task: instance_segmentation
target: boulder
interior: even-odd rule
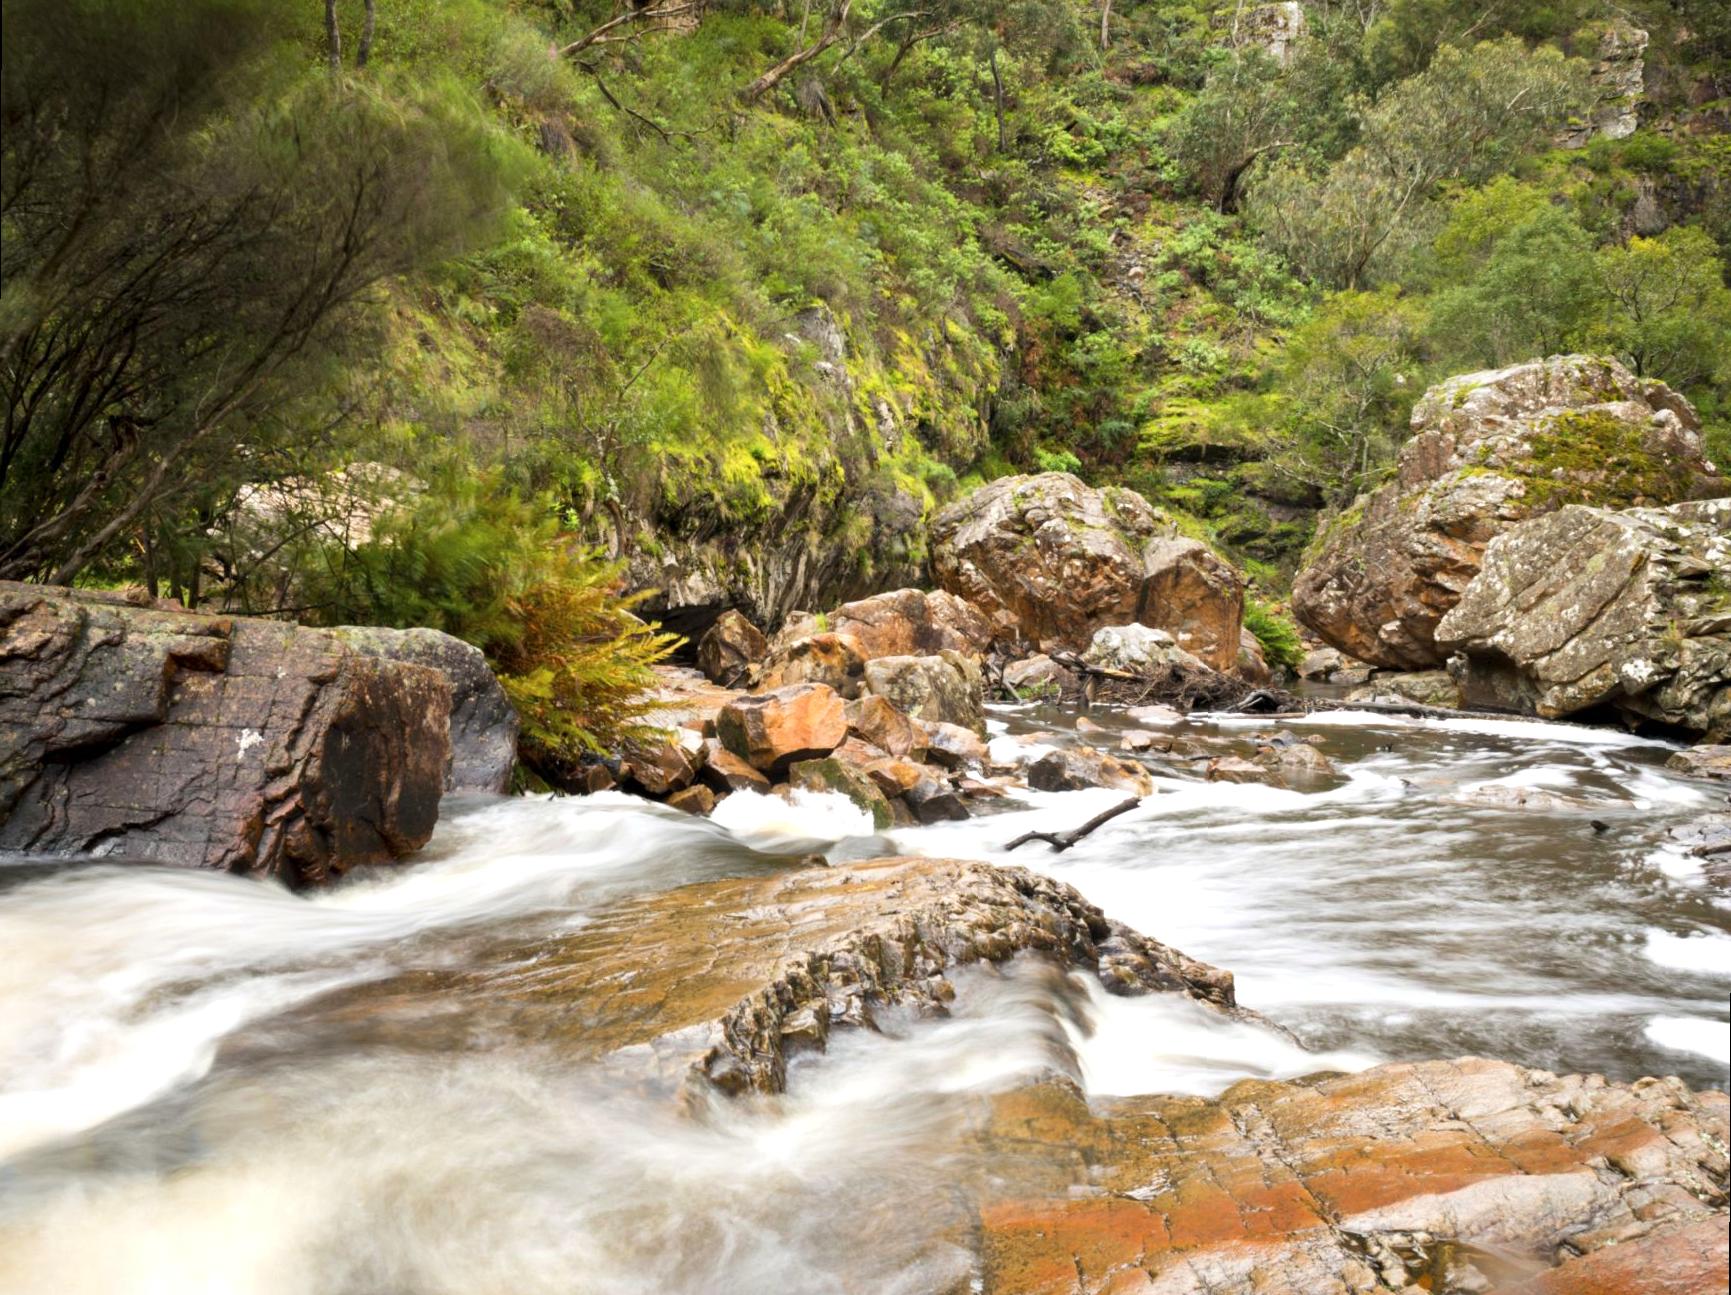
[[[1045,791],[1066,791],[1097,787],[1104,787],[1126,791],[1138,796],[1147,796],[1153,793],[1153,783],[1149,774],[1139,766],[1086,746],[1052,750],[1032,763],[1027,770],[1028,783],[1033,789]]]
[[[769,645],[763,633],[739,611],[731,609],[722,613],[698,641],[697,655],[698,667],[709,680],[724,687],[745,687],[753,684],[758,668],[768,655]]]
[[[889,702],[906,715],[925,724],[954,724],[984,734],[984,699],[982,674],[976,660],[950,650],[939,655],[879,657],[864,664],[864,685],[867,692]]]
[[[737,790],[768,791],[771,784],[768,777],[745,760],[726,748],[717,738],[707,738],[704,743],[705,757],[700,773],[703,782],[717,792],[725,793]]]
[[[516,762],[519,717],[480,649],[443,632],[426,628],[399,629],[347,626],[331,631],[364,655],[430,667],[443,675],[451,689],[450,730],[451,762],[444,787],[447,792],[505,793],[509,791]]]
[[[671,808],[698,816],[708,816],[714,809],[718,799],[716,794],[710,787],[695,784],[668,796],[666,803]]]
[[[927,725],[927,758],[931,763],[953,770],[971,767],[983,767],[988,759],[988,750],[980,735],[971,729],[950,723],[939,722]]]
[[[840,758],[831,757],[794,763],[787,772],[790,787],[811,791],[839,793],[872,816],[873,826],[881,832],[891,826],[891,811],[885,795],[874,780],[864,770]]]
[[[1419,705],[1443,708],[1459,708],[1464,704],[1460,686],[1446,670],[1408,672],[1375,672],[1368,683],[1353,688],[1343,699],[1350,703],[1379,702],[1409,702]]]
[[[1260,783],[1272,785],[1283,785],[1279,773],[1267,765],[1235,756],[1221,756],[1210,759],[1205,769],[1205,776],[1209,781],[1235,783]]]
[[[1039,645],[1084,650],[1099,627],[1137,622],[1165,629],[1218,669],[1231,670],[1237,655],[1243,584],[1236,571],[1197,542],[1178,537],[1175,524],[1134,491],[1113,487],[1095,491],[1067,472],[1000,478],[939,513],[931,525],[932,564],[939,585],[980,608],[1003,641],[1029,640]]]
[[[926,749],[926,734],[923,726],[913,720],[886,697],[871,694],[847,703],[846,712],[850,734],[881,749],[892,757],[920,759]]]
[[[665,797],[689,787],[696,779],[705,759],[705,741],[699,733],[689,729],[678,729],[666,742],[633,750],[623,762],[623,771],[627,779],[639,789],[652,796]]]
[[[1326,681],[1349,660],[1336,648],[1324,647],[1310,650],[1303,657],[1298,668],[1299,678],[1307,680]]]
[[[1158,676],[1173,667],[1201,672],[1208,668],[1194,656],[1177,645],[1172,635],[1166,631],[1139,624],[1103,627],[1095,633],[1083,659],[1090,664],[1139,676]]]
[[[1606,706],[1699,735],[1731,733],[1731,498],[1646,509],[1612,510],[1576,506],[1529,520],[1501,535],[1487,548],[1482,569],[1436,632],[1439,645],[1462,656],[1453,668],[1467,702],[1558,718]]]
[[[1238,677],[1249,683],[1260,685],[1273,683],[1275,675],[1267,662],[1261,642],[1247,627],[1241,631],[1239,652],[1234,670]]]
[[[1703,744],[1674,754],[1666,762],[1667,768],[1686,776],[1731,781],[1731,745],[1719,744]]]
[[[341,634],[283,623],[134,606],[111,594],[0,582],[0,850],[111,855],[118,859],[270,875],[297,886],[323,882],[357,865],[393,861],[418,849],[431,836],[449,770],[451,686],[439,669],[356,650]]]
[[[794,763],[828,755],[847,739],[846,703],[834,689],[819,683],[801,683],[767,692],[736,697],[721,708],[716,718],[717,736],[725,749],[761,772],[779,775]]]
[[[906,588],[847,603],[822,617],[804,613],[792,619],[778,639],[790,640],[826,630],[851,636],[864,658],[935,655],[948,650],[981,657],[992,648],[993,628],[981,611],[953,593]]]
[[[1704,458],[1698,418],[1689,403],[1662,383],[1642,380],[1612,358],[1568,356],[1452,378],[1430,389],[1413,410],[1412,437],[1400,452],[1396,477],[1323,527],[1294,586],[1293,607],[1297,618],[1328,643],[1370,664],[1402,671],[1442,667],[1448,653],[1434,641],[1437,627],[1477,574],[1489,541],[1521,521],[1577,503],[1607,506],[1663,505],[1724,492],[1726,484]]]
[[[759,687],[766,691],[804,682],[813,682],[827,685],[845,698],[857,697],[864,674],[864,659],[855,640],[850,636],[829,632],[820,632],[782,644],[772,652],[762,668]]]
[[[927,824],[942,821],[962,821],[970,816],[963,797],[946,781],[928,777],[920,780],[903,794],[903,799],[919,822]]]
[[[1313,789],[1338,781],[1338,775],[1334,765],[1315,747],[1305,742],[1291,742],[1273,747],[1258,754],[1257,763],[1274,773],[1283,785],[1296,785],[1301,789]]]
[[[1054,699],[1076,691],[1081,685],[1075,673],[1044,654],[1037,654],[1006,664],[1001,673],[1002,681],[1015,695],[1024,699]]]

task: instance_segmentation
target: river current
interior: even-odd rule
[[[1668,1072],[1713,1088],[1731,1080],[1731,903],[1665,830],[1726,805],[1725,791],[1664,772],[1669,746],[1601,730],[1466,718],[1433,722],[1333,711],[1290,726],[1319,739],[1345,780],[1318,793],[1201,781],[1179,764],[1160,774],[1157,794],[1064,853],[1004,844],[1029,828],[1071,828],[1121,799],[1115,792],[1024,793],[967,822],[873,834],[866,818],[841,798],[731,796],[708,823],[618,796],[453,803],[422,860],[307,897],[244,879],[101,863],[0,865],[0,1290],[8,1292],[243,1292],[247,1295],[591,1292],[926,1291],[966,1288],[970,1259],[951,1229],[959,1186],[982,1170],[956,1131],[984,1096],[1056,1067],[1094,1094],[1215,1093],[1237,1080],[1472,1053],[1621,1080]],[[454,968],[484,977],[499,951],[566,934],[631,896],[790,866],[815,849],[837,860],[903,852],[1015,862],[1070,882],[1115,918],[1236,974],[1239,998],[1297,1037],[1225,1020],[1177,997],[1109,999],[1091,981],[1026,964],[963,974],[952,1017],[837,1038],[827,1054],[795,1065],[786,1095],[680,1112],[662,1096],[539,1040],[466,1030],[436,986]],[[1021,759],[1073,738],[1074,715],[1040,708],[998,708],[994,755]],[[396,1031],[358,1034],[344,1006],[360,988],[390,990]],[[1266,722],[1219,718],[1179,729],[1202,738],[1249,734]],[[1115,712],[1093,713],[1108,729],[1139,726]]]

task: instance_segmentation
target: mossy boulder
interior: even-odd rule
[[[1323,528],[1293,591],[1295,615],[1330,644],[1362,660],[1393,670],[1425,670],[1441,666],[1448,654],[1436,644],[1436,629],[1477,574],[1490,540],[1526,519],[1580,504],[1611,508],[1664,505],[1727,493],[1731,486],[1704,456],[1698,416],[1686,400],[1662,383],[1641,379],[1612,358],[1565,356],[1450,379],[1429,390],[1412,413],[1412,437],[1401,451],[1394,478]]]

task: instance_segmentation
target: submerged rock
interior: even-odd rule
[[[1633,715],[1701,734],[1731,733],[1731,498],[1648,509],[1611,510],[1576,506],[1525,522],[1499,537],[1485,552],[1483,569],[1436,631],[1438,645],[1463,655],[1455,670],[1468,702],[1558,718],[1609,705]]]
[[[1381,702],[1410,702],[1418,705],[1442,708],[1459,708],[1464,704],[1460,684],[1445,670],[1406,672],[1375,672],[1369,683],[1353,688],[1344,699],[1347,703]]]
[[[1098,627],[1138,622],[1170,631],[1177,641],[1218,670],[1230,670],[1237,659],[1244,583],[1234,568],[1195,541],[1177,536],[1175,525],[1134,491],[1113,487],[1095,491],[1067,472],[998,479],[937,515],[931,526],[933,570],[941,586],[978,606],[1002,639],[1084,651]]]
[[[360,864],[392,861],[417,850],[431,836],[450,765],[451,686],[440,670],[358,650],[339,634],[282,623],[133,606],[112,595],[0,582],[0,849],[52,853],[113,854],[116,858],[277,876],[294,885],[318,883]]]
[[[1619,1295],[1702,1295],[1725,1290],[1727,1103],[1722,1092],[1692,1093],[1676,1078],[1614,1085],[1596,1076],[1558,1076],[1497,1061],[1472,1059],[1381,1065],[1361,1073],[1288,1082],[1243,1081],[1217,1098],[1141,1097],[1090,1104],[1069,1085],[1050,1083],[1003,1096],[985,1134],[997,1186],[978,1215],[986,1295],[1104,1295],[1108,1292],[1209,1292],[1213,1295],[1368,1295],[1399,1292],[1615,1292]]]
[[[1374,666],[1419,671],[1443,666],[1448,652],[1434,641],[1437,627],[1478,573],[1486,544],[1518,522],[1573,504],[1662,505],[1723,491],[1725,484],[1704,458],[1698,418],[1688,402],[1662,383],[1641,380],[1613,359],[1576,355],[1455,377],[1430,389],[1412,412],[1412,437],[1400,452],[1396,480],[1365,496],[1320,531],[1318,545],[1294,585],[1293,608],[1299,620],[1332,645]]]

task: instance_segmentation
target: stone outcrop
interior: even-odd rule
[[[1488,545],[1481,570],[1435,633],[1439,648],[1462,654],[1454,668],[1467,702],[1558,718],[1605,706],[1702,735],[1731,732],[1731,498],[1622,511],[1574,506],[1515,526]]]
[[[1584,119],[1572,123],[1558,136],[1558,143],[1565,148],[1582,148],[1596,136],[1619,141],[1633,135],[1639,126],[1639,106],[1645,90],[1645,55],[1649,42],[1649,33],[1619,21],[1613,21],[1601,36],[1591,78],[1594,101]]]
[[[716,732],[723,748],[764,773],[783,774],[794,763],[826,756],[847,740],[847,719],[844,699],[833,689],[820,683],[801,683],[760,694],[737,696],[722,706],[716,717]]]
[[[1244,583],[1236,571],[1197,542],[1179,537],[1174,524],[1134,491],[1112,487],[1096,491],[1066,472],[998,479],[938,514],[931,524],[932,567],[940,585],[982,610],[1003,642],[1028,641],[1041,648],[1085,649],[1099,627],[1140,623],[1169,631],[1180,644],[1218,670],[1231,670],[1237,658]]]
[[[0,850],[85,854],[275,876],[295,885],[318,883],[357,865],[395,860],[418,849],[431,835],[451,761],[449,729],[453,690],[443,673],[428,666],[359,651],[340,634],[281,623],[135,606],[116,596],[0,582]]]
[[[698,643],[697,666],[710,681],[725,687],[746,687],[754,683],[757,669],[768,655],[769,644],[762,632],[737,610],[731,609],[722,613],[704,633]]]
[[[1727,1104],[1721,1092],[1692,1093],[1675,1078],[1620,1085],[1471,1058],[1380,1066],[1359,1074],[1290,1082],[1242,1081],[1217,1098],[1145,1097],[1089,1105],[1072,1087],[1054,1082],[1001,1097],[987,1134],[998,1188],[979,1213],[983,1290],[990,1295],[1089,1295],[1207,1291],[1212,1295],[1391,1295],[1409,1292],[1616,1292],[1620,1295],[1703,1295],[1725,1290]]]
[[[1686,776],[1707,779],[1716,779],[1731,782],[1731,744],[1703,744],[1674,754],[1666,761],[1666,767]]]
[[[1021,869],[942,859],[889,858],[836,866],[804,867],[696,884],[627,900],[597,912],[591,922],[559,940],[538,937],[516,957],[508,950],[479,969],[412,973],[423,989],[428,976],[480,1038],[519,1037],[557,1045],[581,1057],[627,1056],[635,1076],[646,1051],[669,1082],[728,1091],[777,1092],[784,1085],[788,1056],[802,1049],[822,1049],[838,1027],[869,1027],[885,1007],[937,1012],[954,994],[946,973],[969,964],[1002,962],[1024,951],[1042,952],[1061,966],[1092,972],[1114,994],[1175,991],[1233,1016],[1254,1019],[1235,1006],[1232,976],[1111,921],[1070,886]],[[424,1000],[384,982],[354,990],[356,1028],[391,1033],[393,1009],[424,1013]]]
[[[865,663],[865,689],[871,694],[886,700],[912,719],[928,724],[954,724],[984,734],[984,699],[982,673],[974,659],[950,650],[939,655],[881,657]]]
[[[425,628],[398,629],[350,626],[332,631],[356,650],[367,655],[430,667],[444,676],[451,689],[450,728],[451,761],[445,791],[501,793],[509,791],[516,758],[520,719],[480,649],[448,634]]]
[[[1363,661],[1394,670],[1421,670],[1441,667],[1447,654],[1435,643],[1436,628],[1478,572],[1486,544],[1518,522],[1576,503],[1608,506],[1661,505],[1725,492],[1727,484],[1703,457],[1698,419],[1687,401],[1661,383],[1641,380],[1613,359],[1569,355],[1450,379],[1429,390],[1411,415],[1413,436],[1400,453],[1396,477],[1326,526],[1294,586],[1293,609],[1299,619],[1327,642]]]

